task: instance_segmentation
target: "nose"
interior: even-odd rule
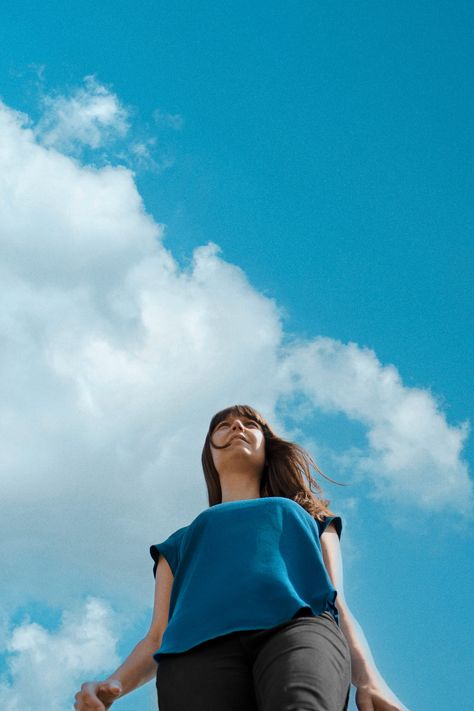
[[[244,428],[243,425],[239,419],[235,419],[233,423],[231,428],[232,430],[236,429],[236,426],[237,424],[242,432]]]

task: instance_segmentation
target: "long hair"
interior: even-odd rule
[[[209,507],[222,502],[222,493],[219,476],[213,461],[211,449],[211,438],[216,426],[227,417],[236,415],[254,420],[261,426],[264,435],[266,459],[260,482],[260,497],[279,496],[288,498],[297,502],[313,517],[321,521],[327,516],[336,515],[328,509],[330,500],[322,498],[322,489],[311,474],[310,466],[328,480],[338,484],[323,473],[306,450],[297,444],[283,439],[276,434],[262,415],[249,405],[233,405],[218,412],[212,417],[203,447],[201,459],[208,492]]]

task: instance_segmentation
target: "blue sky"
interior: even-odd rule
[[[367,637],[380,671],[396,694],[413,711],[467,710],[472,659],[472,435],[473,407],[472,142],[473,104],[471,85],[473,9],[469,3],[246,3],[121,2],[15,3],[0,25],[1,213],[3,308],[2,422],[6,432],[2,461],[2,570],[7,571],[0,623],[0,700],[7,711],[26,707],[34,688],[37,711],[64,711],[81,680],[109,674],[147,630],[154,587],[147,547],[188,522],[206,505],[199,454],[211,414],[232,402],[248,402],[262,411],[280,432],[306,446],[329,476],[350,486],[340,487],[321,480],[325,495],[344,518],[343,545],[346,596]],[[118,711],[155,709],[152,684],[115,703]],[[46,649],[56,671],[46,678],[41,651]]]

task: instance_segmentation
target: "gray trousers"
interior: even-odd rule
[[[184,652],[163,655],[158,664],[156,679],[159,711],[347,711],[351,679],[350,650],[346,639],[332,615],[326,611],[318,616],[303,614],[270,629],[233,632],[202,643]]]

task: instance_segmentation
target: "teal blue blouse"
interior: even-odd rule
[[[329,610],[339,625],[339,619],[335,600],[337,595],[323,561],[320,537],[329,522],[333,521],[340,539],[343,524],[339,516],[326,517],[324,522],[317,521],[301,505],[286,497],[272,496],[255,499],[224,502],[205,509],[188,525],[178,529],[165,540],[150,547],[150,553],[154,561],[153,573],[155,577],[160,553],[166,557],[174,576],[170,600],[169,618],[160,648],[152,656],[158,662],[162,654],[176,653],[187,650],[202,642],[237,630],[266,629],[291,619],[301,607],[309,607],[315,616]]]

